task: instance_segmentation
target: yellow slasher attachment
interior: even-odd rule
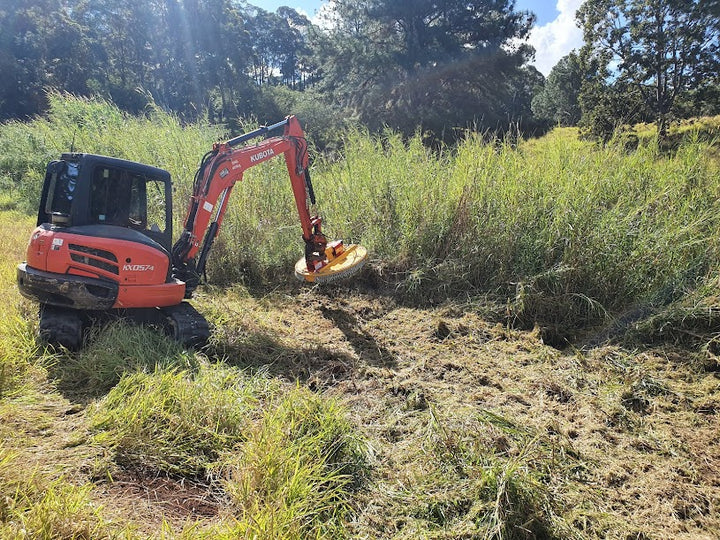
[[[327,244],[325,251],[325,260],[318,262],[313,270],[308,269],[305,257],[298,260],[295,266],[295,274],[298,279],[314,283],[324,283],[343,279],[352,275],[358,271],[364,266],[367,256],[367,249],[357,243],[344,246],[341,239]]]

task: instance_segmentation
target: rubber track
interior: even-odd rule
[[[83,328],[83,322],[78,312],[72,309],[46,305],[40,306],[40,316],[39,333],[41,340],[52,346],[61,346],[71,350],[78,350],[82,344]]]
[[[187,347],[199,348],[205,345],[210,336],[210,330],[209,325],[205,318],[190,304],[185,301],[177,305],[161,308],[160,311],[164,314],[168,321],[167,330],[169,335],[177,341]]]

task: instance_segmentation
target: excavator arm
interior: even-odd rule
[[[241,180],[245,171],[254,166],[283,155],[285,159],[305,243],[305,255],[296,266],[296,276],[311,282],[331,278],[336,279],[355,272],[364,263],[366,251],[359,246],[353,245],[346,248],[341,241],[328,242],[322,231],[322,220],[320,216],[311,214],[310,206],[316,204],[308,166],[308,145],[299,122],[295,116],[289,116],[281,122],[270,126],[265,126],[222,143],[216,143],[211,151],[205,155],[195,176],[193,190],[184,224],[184,230],[172,250],[173,275],[186,283],[186,298],[190,297],[204,273],[206,262],[215,239],[219,233],[233,187]],[[281,129],[284,133],[263,140],[256,144],[245,144],[252,140]]]

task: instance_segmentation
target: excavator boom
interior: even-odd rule
[[[322,218],[311,213],[310,208],[316,202],[309,171],[308,144],[296,116],[289,116],[283,121],[270,126],[265,126],[217,145],[204,157],[196,174],[191,198],[182,233],[172,250],[174,275],[186,283],[186,297],[190,296],[203,275],[210,250],[219,232],[233,188],[242,178],[245,171],[255,166],[279,156],[284,156],[305,244],[305,257],[298,262],[295,275],[311,282],[322,280],[326,273],[335,280],[358,270],[364,263],[366,251],[361,250],[352,257],[347,257],[342,241],[332,242],[329,249],[327,240],[322,231]],[[284,133],[263,140],[255,145],[246,143],[281,129]],[[329,272],[331,266],[336,267]]]

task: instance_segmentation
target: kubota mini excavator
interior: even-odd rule
[[[170,174],[162,169],[130,161],[85,153],[66,153],[48,164],[40,200],[37,225],[31,236],[25,261],[18,266],[17,275],[20,293],[40,303],[40,337],[49,343],[75,349],[82,345],[83,325],[97,315],[117,312],[143,321],[161,324],[173,338],[188,346],[199,346],[209,337],[209,327],[204,318],[187,302],[200,282],[212,246],[221,226],[233,187],[243,176],[245,170],[278,156],[284,155],[301,224],[306,255],[295,264],[295,276],[310,282],[324,282],[343,278],[359,270],[365,262],[367,251],[357,244],[346,245],[340,240],[329,242],[321,231],[321,217],[310,213],[315,200],[308,167],[308,145],[298,120],[291,115],[281,122],[263,127],[214,146],[203,158],[196,174],[183,230],[178,240],[172,245],[172,188]],[[283,129],[282,133],[252,144],[248,142]]]

